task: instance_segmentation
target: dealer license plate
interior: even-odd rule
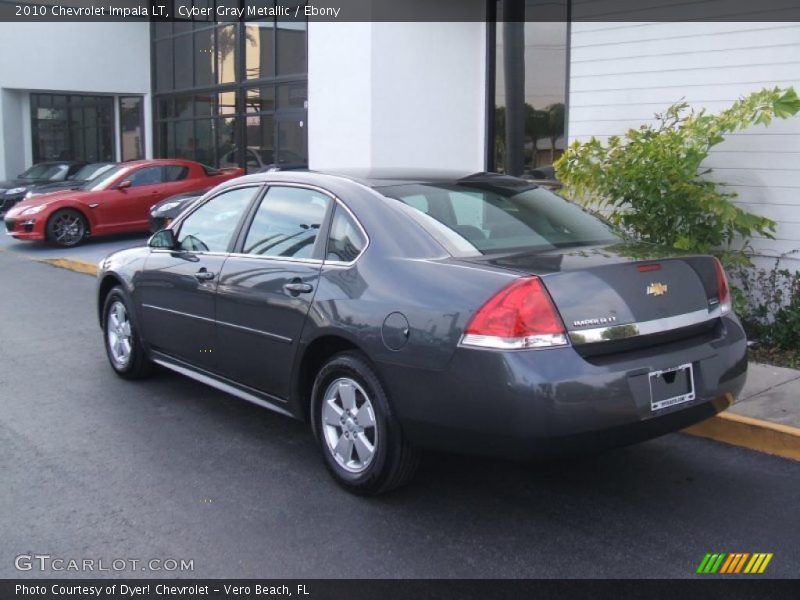
[[[649,383],[651,399],[651,411],[655,411],[694,400],[695,394],[692,363],[688,363],[679,366],[649,373]]]

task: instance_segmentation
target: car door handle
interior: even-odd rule
[[[209,281],[215,278],[215,274],[212,272],[210,272],[203,268],[193,275],[199,281]]]
[[[284,284],[284,289],[289,292],[295,294],[305,293],[309,293],[313,291],[313,286],[307,283],[295,281],[290,283]]]

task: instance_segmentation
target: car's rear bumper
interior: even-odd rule
[[[736,317],[722,317],[711,333],[657,346],[583,359],[572,347],[540,350],[500,351],[459,348],[446,371],[414,372],[397,366],[380,365],[405,432],[413,443],[428,448],[525,459],[632,443],[674,431],[706,419],[730,406],[744,385],[747,367],[745,335]],[[693,365],[696,399],[655,412],[651,411],[648,373],[688,363]]]

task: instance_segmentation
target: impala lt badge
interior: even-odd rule
[[[646,289],[647,295],[660,296],[666,294],[668,290],[668,286],[665,284],[659,282],[655,282],[648,285]]]
[[[606,317],[590,318],[581,320],[577,320],[573,321],[573,327],[583,327],[591,325],[604,325],[611,324],[617,321],[617,316],[608,316]]]

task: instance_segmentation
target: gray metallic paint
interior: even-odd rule
[[[471,315],[494,293],[522,274],[539,274],[561,307],[570,294],[595,298],[598,314],[610,309],[601,300],[612,285],[626,285],[620,266],[638,260],[663,259],[659,248],[627,244],[523,256],[452,258],[427,231],[413,223],[397,205],[360,181],[332,175],[298,172],[260,174],[237,179],[212,190],[208,197],[240,184],[291,183],[320,187],[345,204],[355,214],[369,237],[369,248],[350,266],[268,259],[201,255],[175,258],[176,252],[138,248],[114,253],[102,263],[99,278],[102,293],[110,281],[120,280],[135,305],[135,320],[143,324],[145,346],[164,364],[174,358],[184,373],[198,366],[204,377],[241,390],[301,419],[307,415],[306,383],[298,380],[305,353],[317,340],[334,336],[364,351],[385,383],[395,411],[409,439],[419,446],[523,458],[548,454],[559,448],[586,450],[590,446],[619,444],[670,431],[708,417],[728,406],[744,385],[747,364],[745,335],[734,314],[715,319],[713,331],[657,345],[592,357],[581,356],[574,347],[509,351],[477,350],[457,346]],[[694,364],[697,398],[689,404],[670,408],[652,416],[640,388],[648,372],[687,362]],[[676,279],[698,276],[709,293],[680,298],[688,311],[710,300],[713,289],[706,263],[666,263],[665,273]],[[164,317],[154,321],[141,306],[149,303],[215,318],[234,326],[218,326],[211,336],[207,327]],[[408,320],[408,342],[397,350],[383,342],[382,326],[388,315],[398,312]],[[188,275],[201,264],[221,272],[216,309],[209,308],[213,290]],[[296,298],[281,286],[295,275],[314,284],[313,299]],[[657,318],[666,308],[662,305],[620,314],[618,322]],[[209,344],[213,351],[201,358],[197,350]],[[568,307],[568,318],[579,315],[580,308]],[[185,213],[170,228],[178,229]],[[578,272],[595,269],[588,278]],[[153,267],[161,271],[155,281]]]

